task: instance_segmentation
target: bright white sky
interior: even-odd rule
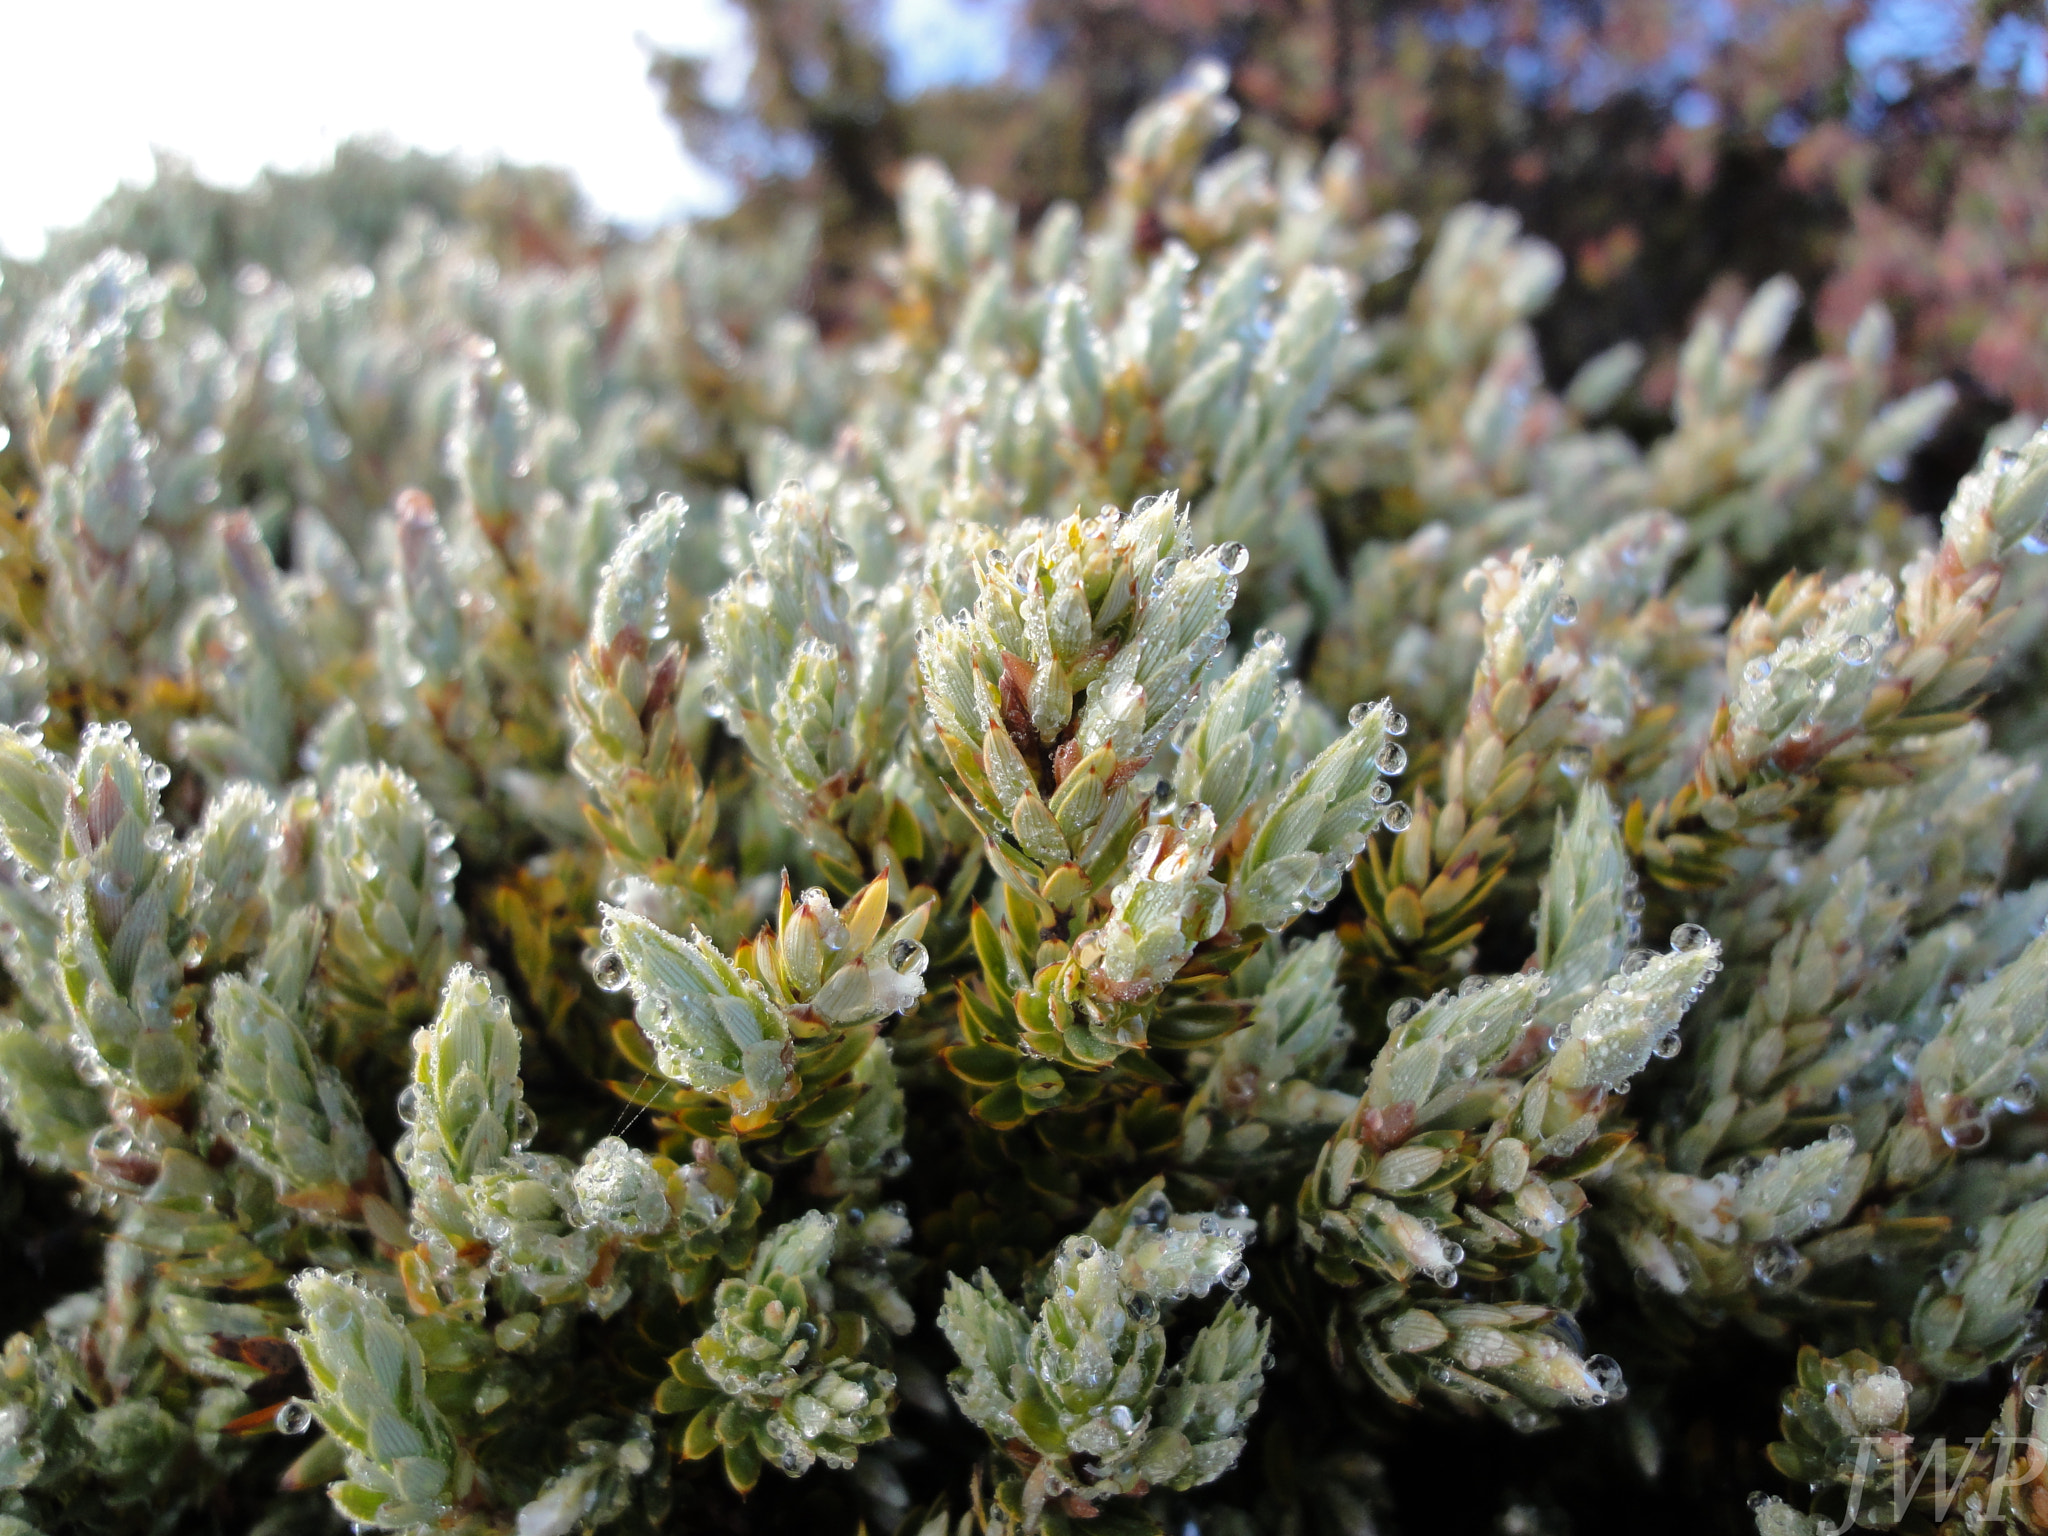
[[[155,145],[188,159],[209,182],[244,185],[266,164],[305,170],[323,162],[343,138],[371,134],[429,150],[568,167],[603,214],[639,223],[718,202],[716,180],[685,157],[647,79],[641,34],[666,47],[731,58],[743,79],[746,25],[725,0],[578,0],[566,6],[456,0],[352,0],[345,6],[311,0],[60,0],[6,7],[6,142],[0,145],[0,249],[19,256],[39,252],[47,228],[77,223],[120,181],[147,182]]]
[[[40,253],[46,230],[78,223],[120,182],[148,182],[156,147],[186,158],[208,182],[243,186],[265,165],[311,170],[347,137],[374,136],[432,151],[570,169],[599,213],[637,226],[720,205],[724,190],[708,171],[686,158],[646,76],[645,38],[662,47],[720,59],[714,81],[738,92],[750,57],[744,18],[727,0],[576,0],[543,6],[530,0],[126,0],[25,0],[4,8],[6,140],[0,142],[0,250],[22,257]],[[985,78],[999,71],[1019,0],[883,0],[877,8],[899,88],[914,90],[951,80]]]

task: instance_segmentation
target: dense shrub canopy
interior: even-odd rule
[[[1803,300],[1786,276],[1698,319],[1674,351],[1666,414],[1640,392],[1649,349],[1623,340],[1551,379],[1536,329],[1570,269],[1505,208],[1387,211],[1356,142],[1244,133],[1226,70],[1200,66],[1132,117],[1092,202],[1018,206],[912,157],[836,290],[831,206],[761,195],[723,228],[594,236],[559,179],[350,154],[331,172],[229,197],[169,175],[6,279],[0,517],[0,1108],[14,1265],[0,1365],[0,1533],[377,1528],[538,1535],[584,1529],[1200,1532],[1594,1528],[1663,1500],[1708,1530],[2042,1517],[2009,1449],[2042,1407],[2035,1296],[2048,1271],[2048,948],[2038,675],[2048,602],[2048,434],[2004,420],[1937,516],[1903,494],[1905,467],[1956,404],[1942,377],[1900,389],[1895,321],[1873,303],[1800,362],[1780,355]],[[1953,1463],[1896,1499],[1944,1435]]]

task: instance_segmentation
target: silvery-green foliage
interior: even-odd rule
[[[1306,763],[1273,797],[1258,819],[1233,874],[1230,897],[1233,923],[1275,929],[1330,900],[1369,836],[1389,813],[1390,791],[1383,775],[1399,772],[1407,754],[1395,741],[1395,712],[1387,700],[1377,706],[1356,706],[1348,729]]]
[[[321,1201],[345,1212],[373,1166],[374,1150],[354,1098],[333,1067],[315,1052],[295,1011],[243,977],[231,974],[217,980],[207,1012],[221,1063],[209,1095],[211,1114],[245,1157],[275,1177],[282,1192],[296,1197],[306,1209]]]
[[[453,900],[453,881],[459,861],[453,850],[453,837],[405,774],[386,767],[345,767],[325,796],[317,819],[319,899],[329,915],[328,938],[322,954],[323,977],[349,1025],[365,1033],[384,1034],[420,1021],[434,1007],[459,946],[463,919]]]
[[[1720,947],[1710,940],[1664,955],[1642,954],[1638,964],[1625,956],[1620,969],[1558,1029],[1556,1055],[1551,1070],[1557,1083],[1568,1091],[1596,1086],[1610,1090],[1624,1089],[1654,1054],[1669,1054],[1683,1014],[1719,970]]]
[[[107,1119],[103,1098],[80,1079],[63,1037],[49,1028],[38,1029],[18,1020],[0,1029],[0,1106],[22,1155],[33,1162],[78,1173],[89,1167],[89,1142]]]
[[[600,982],[615,989],[631,987],[639,1020],[665,1074],[695,1090],[725,1099],[740,1120],[757,1122],[800,1091],[799,1042],[824,1034],[827,1048],[912,1006],[921,994],[928,955],[919,941],[926,915],[920,907],[884,930],[888,893],[886,876],[871,882],[841,910],[817,887],[792,900],[786,886],[776,936],[764,932],[747,950],[747,965],[736,963],[694,927],[685,939],[630,911],[606,907],[601,931]]]
[[[1536,963],[1552,980],[1543,1015],[1554,1023],[1561,1023],[1588,993],[1617,968],[1637,927],[1626,898],[1637,882],[1606,787],[1596,781],[1583,788],[1569,822],[1559,810],[1548,871],[1536,917]]]
[[[852,1466],[861,1446],[882,1437],[896,1380],[891,1373],[859,1357],[861,1323],[851,1314],[830,1314],[831,1287],[824,1274],[837,1230],[834,1219],[815,1211],[764,1236],[745,1275],[722,1281],[714,1295],[712,1324],[674,1364],[676,1376],[664,1385],[659,1403],[666,1412],[694,1412],[684,1445],[685,1455],[702,1456],[721,1446],[727,1473],[739,1487],[751,1487],[764,1461],[799,1476],[821,1460],[831,1467]]]
[[[1269,1141],[1286,1148],[1341,1121],[1356,1105],[1356,1097],[1329,1085],[1355,1033],[1347,1021],[1338,972],[1342,951],[1333,934],[1299,943],[1282,957],[1279,946],[1269,946],[1233,978],[1240,990],[1258,986],[1250,1021],[1213,1050],[1206,1074],[1191,1096],[1181,1154],[1191,1161],[1213,1156],[1220,1165],[1241,1164],[1256,1157]]]
[[[1139,505],[1127,517],[1114,510],[1023,533],[1019,548],[990,555],[978,568],[980,591],[971,611],[926,627],[919,638],[919,671],[937,738],[980,826],[997,869],[1023,892],[1067,907],[1110,882],[1143,805],[1134,775],[1157,754],[1190,705],[1197,672],[1223,642],[1242,550],[1195,551],[1185,518],[1170,495]]]
[[[1211,1284],[1198,1258],[1173,1255],[1171,1237],[1160,1231],[1111,1250],[1088,1235],[1069,1239],[1054,1255],[1035,1319],[1006,1299],[986,1272],[974,1284],[953,1276],[939,1322],[963,1363],[949,1383],[964,1413],[1001,1442],[1018,1442],[1032,1453],[1027,1473],[1013,1497],[1026,1524],[1035,1526],[1047,1501],[1070,1495],[1091,1506],[1149,1484],[1186,1489],[1211,1481],[1235,1461],[1243,1442],[1236,1434],[1258,1398],[1267,1333],[1254,1311],[1231,1300],[1168,1367],[1161,1306]]]
[[[715,670],[714,703],[783,796],[793,816],[823,820],[829,816],[829,781],[852,785],[880,778],[895,756],[909,719],[912,618],[908,590],[894,583],[876,590],[861,584],[858,556],[833,529],[826,512],[799,482],[788,482],[759,511],[751,538],[751,562],[712,601],[704,630]]]
[[[1886,1151],[1889,1176],[1900,1182],[1915,1181],[1954,1150],[1977,1150],[1989,1134],[1986,1119],[2017,1091],[2028,1064],[2039,1056],[2048,1033],[2048,936],[2037,939],[1999,971],[1968,990],[1953,1006],[1913,1063],[1913,1083],[1925,1113],[1897,1125]]]
[[[836,1508],[880,1531],[1357,1531],[1391,1524],[1373,1454],[1458,1453],[1471,1414],[1550,1433],[1565,1465],[1619,1421],[1640,1466],[1670,1465],[1669,1416],[1724,1327],[1785,1351],[1793,1382],[1769,1460],[1799,1502],[1760,1501],[1759,1529],[1791,1536],[1837,1516],[1865,1443],[1882,1471],[1917,1464],[1950,1383],[1991,1382],[2005,1435],[2032,1409],[2031,1316],[2048,1264],[2036,1086],[2048,1064],[2040,710],[2022,697],[2048,642],[2048,435],[2006,425],[1935,523],[1896,489],[1953,391],[1889,392],[1898,338],[1875,308],[1813,358],[1784,357],[1802,298],[1782,277],[1699,321],[1668,370],[1623,341],[1552,386],[1539,337],[1566,260],[1499,209],[1371,215],[1357,147],[1233,142],[1229,73],[1203,65],[1130,123],[1100,204],[1021,212],[925,159],[902,168],[900,231],[851,306],[813,313],[820,213],[587,242],[480,181],[475,224],[394,215],[363,266],[220,264],[248,202],[129,232],[151,251],[10,267],[0,318],[0,1108],[21,1159],[75,1186],[80,1214],[49,1252],[100,1267],[0,1350],[0,1527],[49,1533],[353,1524],[509,1536],[666,1529],[680,1514],[737,1530]],[[1634,381],[1672,383],[1663,430]]]
[[[1947,1379],[1970,1379],[2023,1346],[2031,1304],[2048,1272],[2048,1203],[2035,1200],[2006,1216],[1994,1216],[1986,1222],[1974,1248],[1958,1250],[1942,1267],[1938,1282],[1927,1287],[1914,1309],[1912,1325],[1916,1353],[1932,1373]]]
[[[17,941],[49,946],[42,956],[58,984],[78,1048],[92,1071],[146,1104],[174,1102],[196,1083],[198,1035],[192,1002],[183,992],[187,947],[206,942],[196,925],[195,898],[212,894],[198,870],[210,840],[180,845],[160,817],[159,794],[170,773],[139,750],[126,727],[92,727],[86,732],[75,762],[67,762],[15,730],[0,745],[13,786],[5,812],[7,841],[38,910]],[[230,832],[210,841],[217,855],[226,858]]]
[[[519,1070],[519,1038],[504,1000],[493,996],[487,980],[464,965],[450,974],[435,1021],[414,1037],[413,1091],[404,1106],[411,1131],[406,1157],[419,1160],[422,1171],[437,1166],[458,1184],[494,1167],[530,1134],[525,1128]]]
[[[309,1269],[295,1287],[306,1320],[300,1348],[314,1389],[320,1423],[346,1448],[348,1479],[336,1490],[337,1503],[352,1518],[403,1528],[432,1524],[449,1512],[460,1495],[467,1468],[444,1418],[429,1401],[423,1353],[382,1299],[341,1277]]]

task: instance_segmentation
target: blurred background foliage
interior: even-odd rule
[[[1548,371],[1559,378],[1623,338],[1648,346],[1651,361],[1629,406],[1646,436],[1669,405],[1680,341],[1703,309],[1732,316],[1755,285],[1781,271],[1811,300],[1788,340],[1788,364],[1842,342],[1867,303],[1882,300],[1898,325],[1895,390],[1947,377],[1963,403],[1913,465],[1909,500],[1937,510],[1991,425],[2013,414],[2048,415],[2048,37],[2037,7],[2011,0],[1535,0],[1439,5],[1396,0],[955,0],[886,26],[874,0],[744,0],[754,56],[737,93],[718,60],[655,51],[649,73],[688,149],[729,181],[734,206],[707,231],[745,237],[815,216],[822,226],[806,300],[828,338],[875,322],[891,291],[877,259],[898,239],[896,190],[905,164],[924,154],[1017,204],[1025,224],[1060,197],[1084,203],[1103,188],[1121,124],[1201,58],[1223,62],[1244,116],[1217,148],[1350,141],[1362,156],[1372,208],[1411,213],[1427,238],[1447,211],[1470,199],[1510,208],[1568,259],[1564,285],[1536,321]],[[595,222],[566,175],[502,166],[476,177],[441,157],[348,144],[329,172],[266,174],[245,192],[214,189],[168,158],[149,187],[124,188],[35,262],[0,259],[0,336],[15,328],[53,280],[110,244],[207,272],[254,264],[282,277],[375,259],[412,212],[478,229],[501,268],[579,265],[620,237]],[[1003,67],[988,79],[903,90],[902,32],[992,12],[1009,39]]]
[[[870,257],[895,238],[894,180],[909,156],[936,155],[966,184],[991,186],[1030,217],[1061,196],[1084,202],[1103,187],[1121,123],[1200,57],[1223,61],[1245,115],[1225,145],[1348,140],[1362,153],[1373,207],[1410,212],[1429,234],[1445,212],[1472,198],[1509,208],[1568,257],[1568,278],[1537,324],[1549,370],[1561,377],[1616,341],[1634,337],[1652,351],[1636,409],[1658,414],[1671,398],[1679,342],[1702,307],[1732,315],[1750,288],[1777,272],[1792,275],[1813,302],[1790,355],[1841,343],[1867,302],[1884,301],[1899,326],[1896,388],[1948,377],[1964,402],[1915,467],[1914,503],[1937,508],[1991,424],[2015,412],[2048,415],[2048,70],[2038,6],[1961,0],[1507,0],[1503,3],[1417,4],[1401,0],[1027,0],[1016,13],[1007,68],[989,82],[894,94],[889,52],[873,8],[840,0],[745,0],[758,51],[741,98],[714,99],[702,60],[662,54],[652,68],[688,148],[732,179],[740,197],[732,222],[756,229],[799,206],[819,207],[825,227],[813,300],[827,329],[884,300]]]

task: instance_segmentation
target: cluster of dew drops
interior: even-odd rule
[[[1374,803],[1381,806],[1379,825],[1389,831],[1398,834],[1406,831],[1413,822],[1412,809],[1404,802],[1391,800],[1392,790],[1385,777],[1374,781],[1369,793]],[[1389,740],[1380,749],[1373,765],[1379,774],[1391,777],[1405,772],[1408,764],[1408,751],[1396,740]],[[1397,738],[1406,734],[1410,722],[1398,711],[1387,707],[1383,717],[1383,729],[1387,736]],[[1348,715],[1348,724],[1354,728],[1363,727],[1377,706],[1361,702],[1353,705]]]
[[[1605,990],[1616,994],[1627,991],[1633,979],[1658,958],[1656,951],[1640,947],[1629,951],[1604,984]],[[1453,996],[1448,989],[1441,989],[1427,1000],[1411,997],[1397,999],[1387,1007],[1386,1022],[1390,1032],[1398,1030],[1422,1013],[1425,1007],[1444,1002]],[[1688,922],[1677,925],[1670,935],[1671,953],[1692,953],[1711,941],[1708,931],[1699,924]],[[1494,978],[1470,974],[1460,981],[1455,995],[1462,1000],[1477,996],[1493,985]],[[1678,1055],[1682,1043],[1680,1030],[1673,1028],[1659,1038],[1651,1053],[1664,1060]],[[1546,1050],[1554,1053],[1569,1035],[1569,1022],[1553,1028],[1543,1043]],[[1722,968],[1718,962],[1711,964],[1687,996],[1688,1005]],[[1639,896],[1628,921],[1631,939],[1639,929],[1640,900]],[[1536,997],[1548,996],[1552,984],[1546,976],[1537,983]]]

